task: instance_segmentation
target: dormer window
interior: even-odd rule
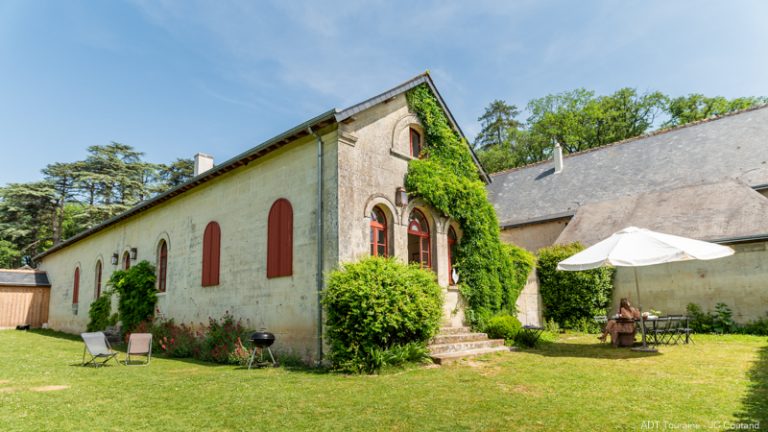
[[[420,133],[415,129],[411,127],[410,130],[410,155],[415,158],[420,158],[422,150],[422,137]]]

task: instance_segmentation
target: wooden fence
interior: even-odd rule
[[[50,293],[50,287],[26,287],[2,286],[0,289],[0,328],[14,328],[19,325],[29,325],[32,327],[40,327],[48,321],[48,313]]]

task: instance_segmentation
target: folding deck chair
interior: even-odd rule
[[[139,355],[146,356],[146,362],[139,364],[142,365],[148,365],[151,359],[152,339],[152,333],[132,333],[129,337],[128,345],[126,353],[125,365],[130,365],[131,355]]]
[[[111,359],[114,359],[117,364],[119,364],[116,357],[118,353],[111,349],[104,332],[93,332],[91,333],[82,333],[81,336],[85,344],[83,355],[83,366],[91,365],[97,367],[102,366]],[[86,352],[92,357],[86,362]]]

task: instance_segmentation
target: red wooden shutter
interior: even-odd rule
[[[167,244],[163,239],[161,242],[159,254],[158,273],[158,292],[166,292],[167,261]]]
[[[76,267],[74,274],[72,304],[77,304],[79,300],[79,282],[80,276],[79,271],[79,267]]]
[[[202,286],[213,286],[219,284],[220,254],[220,239],[221,235],[220,228],[217,222],[210,222],[205,229],[203,241],[203,261]]]
[[[268,218],[267,249],[267,277],[270,278],[292,275],[292,257],[293,235],[293,217],[292,206],[288,200],[281,198],[274,203],[270,210]]]
[[[128,251],[126,251],[123,255],[123,270],[129,270],[130,266],[130,256]]]
[[[96,270],[95,292],[95,298],[97,299],[100,297],[101,291],[102,264],[101,261],[97,261]]]

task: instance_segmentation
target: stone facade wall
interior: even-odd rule
[[[355,116],[354,120],[339,127],[339,163],[339,256],[341,261],[353,261],[370,254],[370,214],[374,206],[379,206],[386,213],[389,232],[390,255],[408,263],[408,239],[407,228],[409,215],[414,208],[421,210],[428,220],[431,238],[432,269],[436,272],[441,286],[449,287],[447,229],[452,225],[460,237],[460,227],[419,199],[412,200],[405,206],[396,206],[396,189],[403,186],[410,158],[409,127],[422,131],[419,121],[415,114],[409,111],[405,95],[401,94],[389,101],[375,106]],[[445,325],[460,325],[463,320],[461,301],[456,290],[446,288]]]
[[[175,198],[110,227],[43,258],[40,268],[46,271],[52,285],[49,318],[51,328],[74,333],[84,331],[88,318],[88,311],[94,295],[96,261],[103,262],[102,287],[116,268],[110,262],[111,255],[137,247],[137,261],[145,260],[156,263],[158,242],[164,238],[168,244],[167,292],[159,294],[159,310],[178,323],[207,323],[209,317],[220,318],[226,311],[243,320],[247,327],[256,329],[265,328],[277,335],[276,349],[293,352],[311,361],[316,353],[318,305],[316,286],[316,195],[317,175],[316,142],[314,138],[306,137],[182,194]],[[289,199],[294,215],[293,276],[266,279],[266,248],[267,218],[271,205],[279,198]],[[337,151],[336,130],[321,130],[324,142],[324,236],[325,270],[333,268],[338,260],[337,177]],[[203,231],[210,221],[217,221],[221,228],[220,284],[212,287],[201,287]],[[72,280],[77,265],[80,269],[79,305],[75,314],[72,305]]]
[[[730,257],[708,261],[690,261],[650,266],[637,268],[640,293],[643,310],[655,309],[665,314],[685,314],[687,303],[696,303],[705,310],[714,310],[715,305],[720,302],[726,303],[734,311],[734,319],[741,323],[760,318],[765,318],[768,311],[768,242],[731,245],[737,253]],[[633,268],[618,268],[616,277],[612,311],[617,309],[621,297],[628,297],[633,304],[637,303]]]
[[[564,218],[556,220],[503,229],[501,232],[501,239],[507,243],[511,243],[535,253],[541,248],[554,244],[567,225],[569,218]]]

